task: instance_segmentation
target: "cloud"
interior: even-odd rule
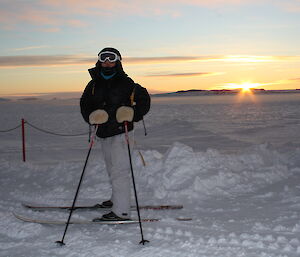
[[[264,84],[267,85],[282,85],[293,84],[298,83],[300,82],[300,78],[291,78],[287,79],[284,79],[268,83]]]
[[[88,25],[87,23],[74,17],[80,14],[89,14],[79,10],[84,9],[84,1],[54,1],[38,0],[16,1],[3,0],[0,4],[0,19],[1,27],[5,29],[14,29],[17,25],[22,24],[29,24],[34,25],[38,27],[49,26],[42,29],[48,31],[55,32],[60,31],[59,26],[66,25],[71,27],[80,28],[84,27]],[[48,28],[53,26],[55,28]],[[82,5],[78,4],[82,2]]]
[[[88,64],[92,64],[96,62],[98,58],[89,56],[75,55],[21,55],[17,56],[0,56],[0,67],[25,67],[32,66],[69,65]],[[202,61],[223,60],[224,57],[220,56],[170,56],[168,57],[124,57],[123,62],[127,64],[138,64],[165,63],[187,62]],[[27,49],[25,48],[18,48],[21,49]]]
[[[42,45],[40,46],[27,46],[29,47],[17,48],[11,50],[14,51],[20,51],[29,50],[38,49],[45,48],[49,48],[49,46],[47,45]]]
[[[45,55],[35,55],[33,56],[0,56],[0,67],[5,68],[28,67],[52,66],[58,66],[86,64],[90,64],[95,63],[95,58],[77,55],[55,55],[51,56]]]
[[[284,10],[292,10],[290,11],[300,10],[299,1],[295,0],[289,0],[293,2],[282,4],[274,3],[270,0],[163,0],[165,1],[157,0],[147,1],[131,0],[127,1],[117,0],[91,0],[87,1],[81,0],[35,0],[19,1],[3,0],[0,4],[0,20],[2,28],[7,28],[22,23],[26,23],[33,24],[37,26],[60,26],[67,25],[73,27],[85,27],[90,25],[82,20],[86,18],[97,17],[113,17],[115,18],[134,15],[150,17],[162,16],[177,17],[182,15],[182,6],[193,6],[207,8],[217,8],[231,6],[237,6],[249,4],[260,4],[281,5]]]
[[[156,57],[128,57],[123,60],[128,64],[138,64],[161,63],[165,63],[186,62],[205,62],[212,61],[216,62],[247,63],[275,62],[278,61],[300,61],[300,56],[264,56],[242,55],[214,55],[210,56],[178,56]]]
[[[73,20],[68,20],[67,22],[70,26],[78,28],[82,28],[87,26],[87,23],[84,22],[80,20],[76,19],[71,19]]]
[[[215,60],[217,60],[224,57],[222,56],[166,56],[164,57],[130,57],[124,58],[124,61],[129,64],[139,64],[158,63],[166,63],[183,62],[202,61]]]
[[[93,57],[81,55],[21,55],[17,56],[0,56],[0,67],[27,67],[34,66],[32,67],[41,66],[49,66],[53,65],[57,66],[62,65],[67,65],[92,64],[96,63],[97,59],[96,57]],[[197,57],[189,56],[173,56],[169,57],[124,57],[123,62],[127,64],[134,64],[169,63],[183,62],[202,61],[217,60],[223,57],[217,56],[195,56]],[[18,48],[20,50],[28,49],[25,47],[23,48]]]
[[[215,8],[231,6],[252,5],[263,5],[278,6],[283,10],[289,12],[300,12],[300,1],[298,0],[277,1],[271,0],[165,0],[162,2],[172,4],[172,3],[176,4],[180,4],[196,6],[211,8]],[[159,1],[159,0],[155,1],[158,5]]]
[[[89,25],[82,20],[87,17],[112,16],[116,17],[120,16],[136,14],[146,14],[147,10],[146,6],[135,1],[130,1],[112,0],[108,1],[100,0],[91,0],[87,1],[79,0],[51,0],[17,1],[3,0],[0,4],[0,21],[2,28],[9,28],[11,29],[19,24],[31,24],[39,27],[44,26],[58,26],[67,25],[73,27],[81,27]],[[81,19],[75,18],[73,17],[81,17]]]
[[[215,56],[179,56],[157,57],[124,57],[123,62],[127,64],[125,65],[146,64],[176,63],[179,62],[209,62],[213,61],[217,62],[250,63],[268,62],[281,61],[300,61],[300,56],[221,56],[217,55]],[[94,57],[83,55],[20,55],[16,56],[0,56],[0,68],[27,67],[52,66],[78,65],[87,64],[91,65],[95,64],[97,60],[96,56]],[[15,49],[18,50],[26,50],[27,47]],[[37,48],[40,46],[32,46]]]
[[[48,28],[44,27],[37,30],[39,31],[49,33],[54,33],[62,31],[61,30],[61,28],[57,27],[52,27]]]
[[[298,82],[299,81],[300,83],[300,78],[294,78],[289,80],[294,81]]]
[[[175,1],[170,0],[166,0],[163,2],[168,2],[169,4],[173,3],[178,4],[185,4],[196,6],[212,7],[216,7],[232,5],[236,5],[251,4],[256,3],[263,2],[263,0],[222,0],[173,0]],[[155,1],[158,2],[160,1]]]
[[[298,61],[300,60],[300,56],[261,56],[243,55],[229,55],[225,56],[222,56],[224,57],[218,60],[228,62],[232,62],[245,63],[243,62],[250,63],[268,62],[281,61]]]
[[[293,13],[298,12],[296,13],[300,12],[300,1],[298,0],[290,0],[286,1],[281,1],[277,3],[276,4],[282,8],[284,10],[288,12],[295,12]]]
[[[225,73],[217,72],[188,72],[184,73],[165,73],[153,74],[145,75],[145,77],[186,77],[203,76],[201,77],[214,76],[223,74]]]

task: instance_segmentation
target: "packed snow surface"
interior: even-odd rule
[[[239,96],[216,96],[153,98],[151,112],[144,118],[148,135],[144,136],[142,123],[136,124],[135,137],[135,149],[132,159],[140,204],[183,204],[184,208],[180,210],[141,210],[141,218],[160,218],[159,222],[143,223],[144,238],[151,241],[143,246],[139,244],[141,237],[138,225],[70,225],[65,238],[66,246],[59,246],[54,242],[62,239],[65,225],[44,225],[24,222],[16,219],[11,212],[34,218],[67,220],[69,211],[50,211],[38,212],[24,208],[21,203],[37,203],[45,205],[71,205],[73,200],[88,150],[88,128],[81,118],[77,99],[63,100],[19,101],[1,102],[0,127],[0,174],[0,256],[6,257],[29,256],[53,256],[158,257],[200,257],[295,257],[300,255],[300,94]],[[109,199],[111,191],[100,147],[96,140],[88,163],[78,199],[77,204],[94,204]],[[23,117],[26,121],[26,162],[22,161],[21,129],[3,132],[19,125]],[[103,215],[103,211],[74,211],[73,219],[90,219]],[[175,218],[193,218],[186,221],[179,221]],[[131,215],[136,218],[138,214],[134,210]]]

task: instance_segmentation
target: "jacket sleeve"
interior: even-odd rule
[[[83,117],[84,120],[88,123],[89,123],[89,116],[92,111],[93,111],[93,107],[91,99],[92,97],[92,93],[93,81],[90,81],[86,87],[80,99],[80,105],[81,113]]]
[[[137,122],[143,119],[143,116],[147,114],[150,109],[151,101],[150,97],[146,89],[147,88],[144,88],[138,84],[135,85],[135,90],[134,101],[136,104],[134,107],[134,116],[133,121],[136,122]]]

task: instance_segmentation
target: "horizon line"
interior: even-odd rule
[[[0,94],[0,98],[32,98],[45,97],[53,95],[53,98],[58,97],[62,95],[66,95],[70,94],[69,98],[73,98],[78,94],[82,94],[82,91],[65,91],[61,92],[50,92],[30,93],[26,93],[6,94]],[[167,92],[162,91],[160,92],[156,90],[152,90],[157,92],[149,93],[151,95],[168,94],[184,92],[207,91],[215,91],[213,92],[220,91],[239,91],[243,89],[241,88],[230,89],[228,88],[225,88],[221,89],[193,89],[170,91],[165,91]],[[300,88],[288,89],[266,89],[254,88],[250,88],[251,91],[266,91],[264,92],[271,91],[300,91]],[[74,93],[74,97],[70,96]]]

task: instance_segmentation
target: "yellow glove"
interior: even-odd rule
[[[106,111],[101,109],[100,109],[93,111],[89,116],[89,123],[93,125],[94,124],[102,124],[106,122],[107,122],[108,118],[108,115]]]
[[[133,119],[134,113],[134,109],[131,107],[126,106],[122,106],[118,108],[116,114],[116,118],[119,123],[123,123],[125,121],[129,121],[130,123]]]

